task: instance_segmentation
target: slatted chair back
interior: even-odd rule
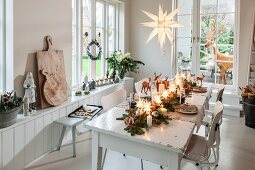
[[[219,128],[222,115],[223,111],[223,104],[219,101],[217,101],[215,106],[214,109],[213,113],[214,117],[213,118],[211,127],[209,132],[208,143],[208,147],[211,148],[216,142],[216,145],[219,145],[220,141],[220,133]]]
[[[106,111],[116,106],[126,100],[127,94],[126,90],[125,89],[121,89],[112,93],[102,97],[101,99],[101,103],[103,107],[104,111]]]
[[[224,85],[220,85],[220,86],[218,90],[216,101],[217,103],[217,101],[221,101],[222,103],[223,98],[222,97],[224,92],[225,86]]]

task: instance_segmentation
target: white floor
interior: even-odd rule
[[[255,170],[255,129],[248,128],[244,124],[244,118],[224,117],[223,123],[221,129],[221,139],[220,162],[219,166],[216,170]],[[61,151],[54,152],[50,154],[31,164],[26,170],[91,170],[91,140],[82,140],[86,134],[78,137],[79,141],[77,144],[77,157],[72,159],[72,149],[71,145],[65,146],[61,148]],[[122,154],[113,151],[109,151],[106,158],[105,163],[104,170],[141,170],[140,161],[139,159],[129,156],[124,157]],[[144,161],[144,170],[160,170],[160,166],[149,162]],[[189,163],[182,161],[181,170],[196,170],[197,168],[193,165]],[[203,129],[201,129],[199,133],[203,133]]]

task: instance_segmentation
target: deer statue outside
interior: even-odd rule
[[[227,84],[226,76],[226,72],[231,69],[233,68],[233,56],[223,54],[219,52],[218,52],[216,40],[217,40],[217,36],[218,36],[216,32],[216,21],[214,20],[211,25],[211,29],[207,36],[207,40],[205,44],[205,48],[210,48],[212,52],[213,56],[214,60],[215,59],[220,70],[220,82],[221,84],[222,79],[224,84]],[[219,31],[219,35],[223,33],[225,30],[224,25]]]

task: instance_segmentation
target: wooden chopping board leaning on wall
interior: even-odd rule
[[[52,47],[52,37],[47,35],[46,39],[48,47],[49,48],[45,51],[40,51],[36,53],[37,62],[38,74],[39,87],[38,108],[43,109],[53,106],[56,106],[61,104],[68,99],[67,88],[67,84],[65,72],[64,59],[63,50],[53,50]]]

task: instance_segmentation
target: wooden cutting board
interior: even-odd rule
[[[52,47],[52,40],[51,36],[47,36],[46,39],[48,47],[49,48],[45,51],[40,51],[36,53],[37,63],[38,72],[39,90],[38,92],[39,94],[38,108],[43,109],[47,108],[51,106],[56,106],[61,104],[68,99],[67,89],[67,85],[65,72],[64,59],[63,50],[53,50]]]

